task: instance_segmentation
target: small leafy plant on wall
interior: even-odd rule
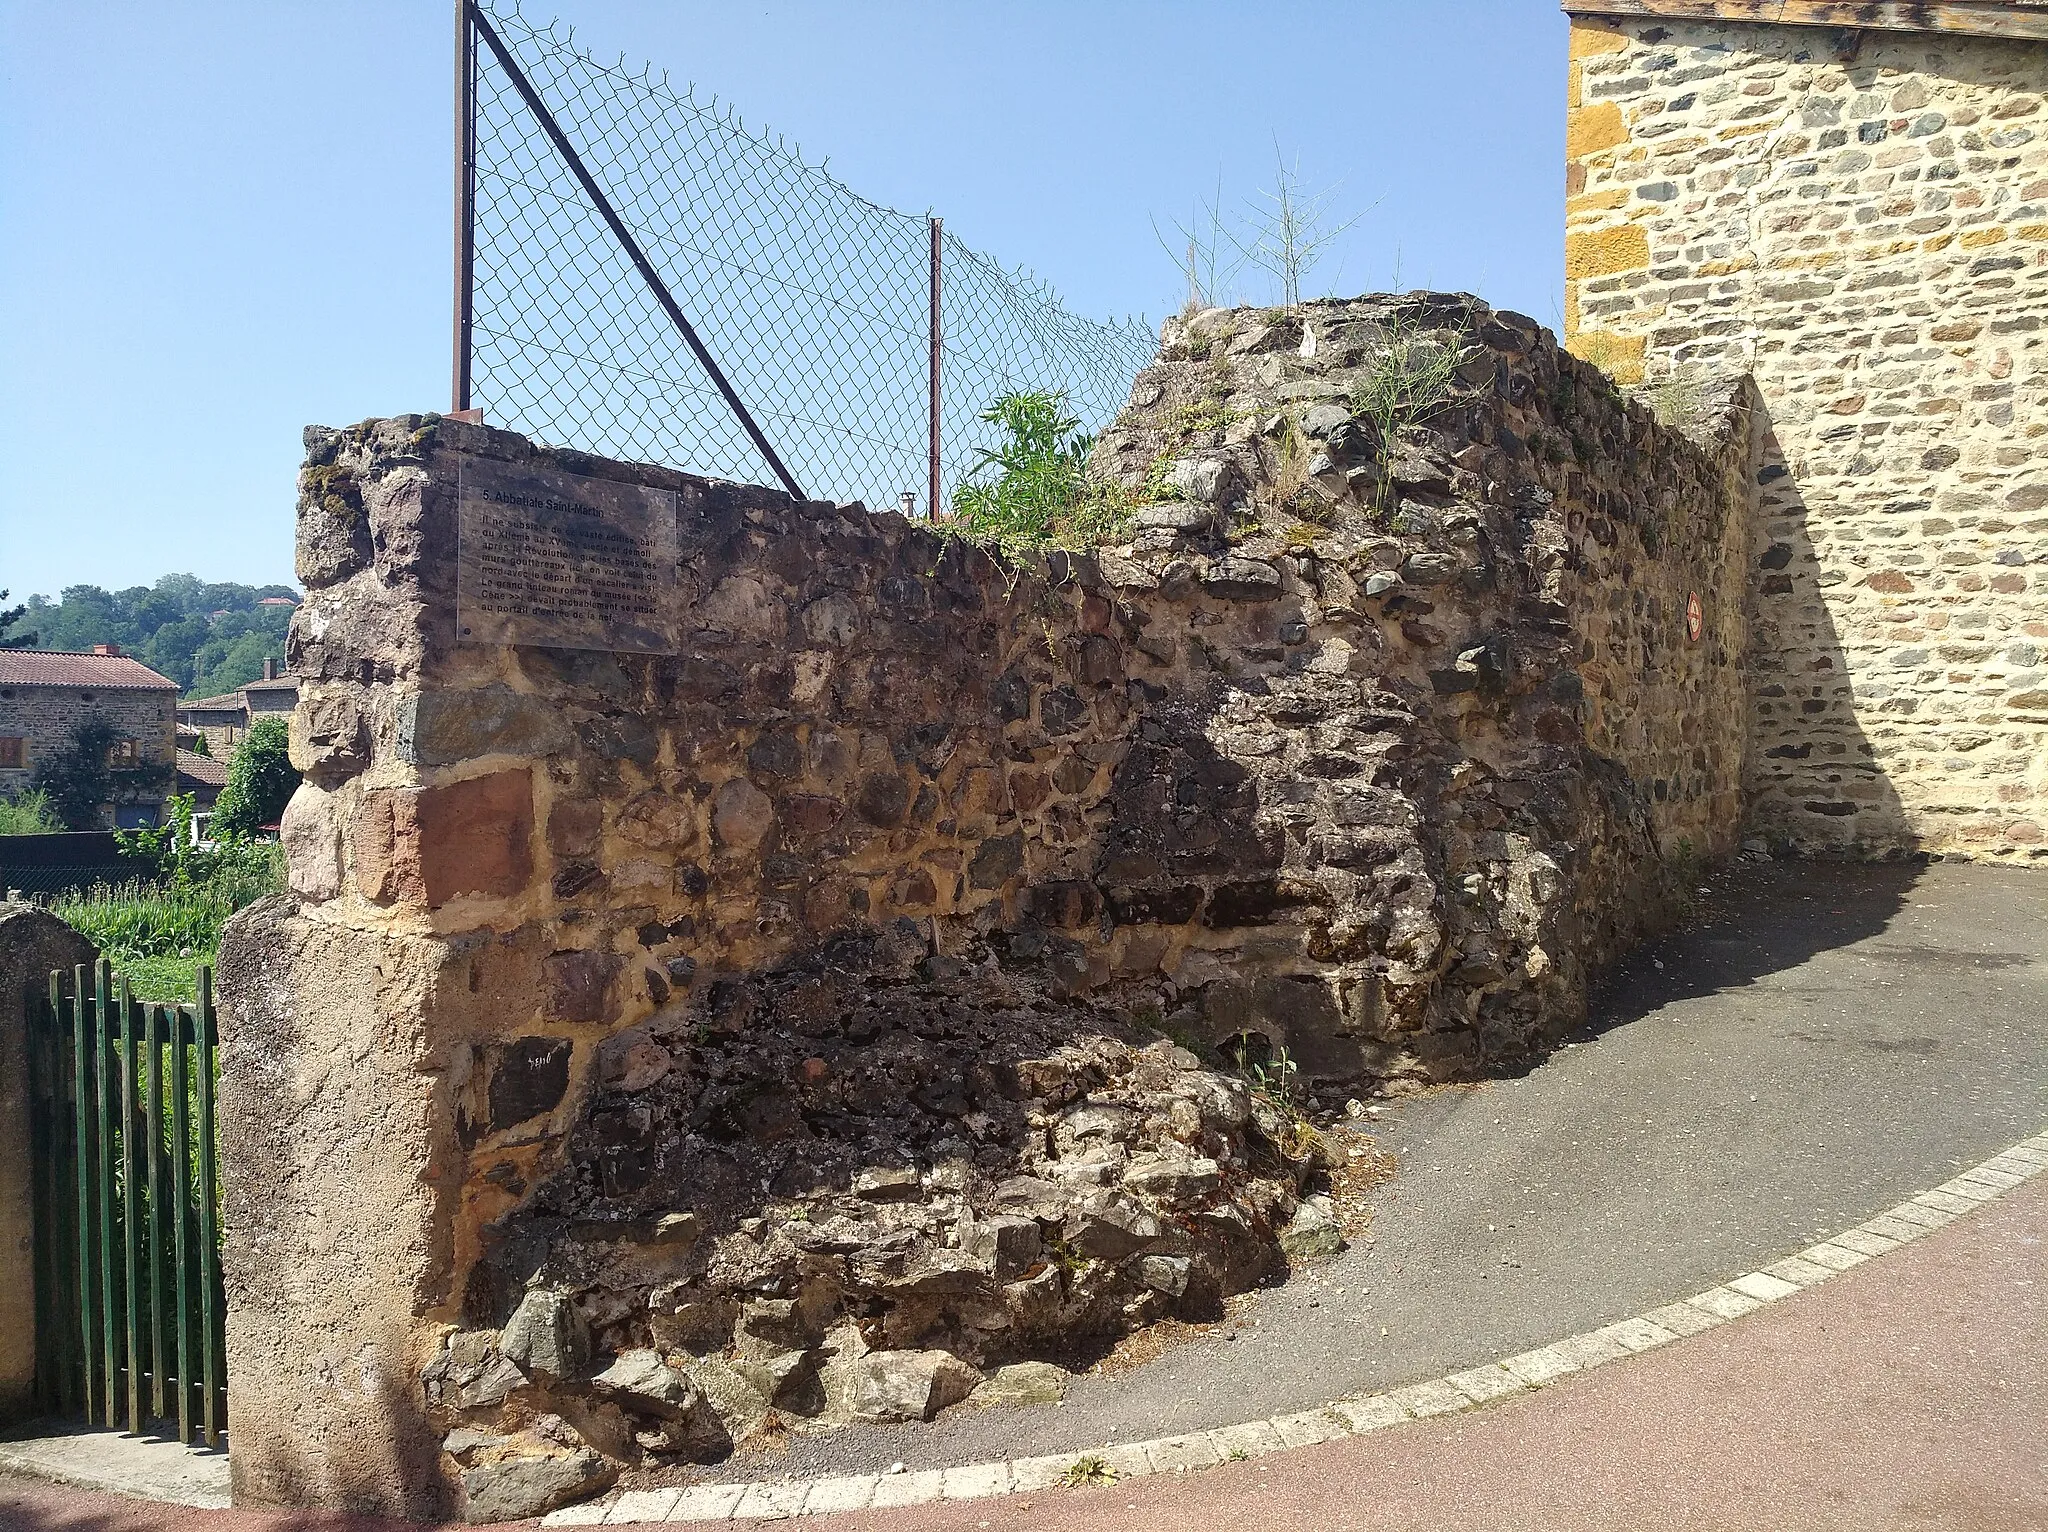
[[[952,496],[952,520],[939,525],[938,531],[982,544],[1007,556],[1027,558],[1058,550],[1076,551],[1119,540],[1127,531],[1131,513],[1130,494],[1119,486],[1089,484],[1084,469],[1093,439],[1067,411],[1066,396],[1052,391],[1004,393],[979,418],[1000,428],[1004,438],[994,447],[981,450],[971,477]]]

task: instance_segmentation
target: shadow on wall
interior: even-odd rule
[[[1899,684],[1873,678],[1866,664],[1859,675],[1842,644],[1824,589],[1843,577],[1824,571],[1809,530],[1809,506],[1767,412],[1761,416],[1755,623],[1752,632],[1751,730],[1747,817],[1749,836],[1765,839],[1776,854],[1861,859],[1900,859],[1916,857],[1920,843],[1861,723],[1858,707],[1892,717],[1909,717],[1922,706],[1905,671]]]

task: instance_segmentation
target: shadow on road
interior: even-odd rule
[[[1565,1039],[1584,1042],[1640,1019],[1671,1003],[1741,989],[1770,975],[1797,967],[1820,953],[1853,944],[1884,932],[1926,872],[1923,863],[1860,864],[1778,862],[1737,864],[1711,878],[1694,919],[1683,928],[1644,945],[1610,973],[1592,999],[1586,1024]]]

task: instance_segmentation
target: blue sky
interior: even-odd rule
[[[290,581],[293,490],[301,427],[447,405],[452,7],[441,0],[0,1],[0,528],[0,586],[52,595],[72,582],[118,587],[185,570],[210,580]],[[1339,216],[1361,215],[1310,284],[1323,292],[1426,286],[1472,290],[1556,327],[1560,307],[1565,21],[1552,0],[925,2],[523,0],[529,16],[561,15],[596,54],[651,60],[791,139],[872,201],[940,215],[967,244],[1047,278],[1078,313],[1162,315],[1180,303],[1180,278],[1153,235],[1222,180],[1226,202],[1240,206],[1271,181],[1276,142]]]

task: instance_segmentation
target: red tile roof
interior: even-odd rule
[[[196,782],[217,787],[225,786],[228,774],[226,764],[213,758],[178,748],[176,755],[176,767],[180,778],[189,778]]]
[[[135,660],[125,656],[77,652],[24,650],[0,650],[0,685],[118,689],[178,690],[176,683]]]
[[[184,701],[179,704],[180,711],[189,710],[239,711],[245,708],[245,701],[240,690],[203,698]]]

